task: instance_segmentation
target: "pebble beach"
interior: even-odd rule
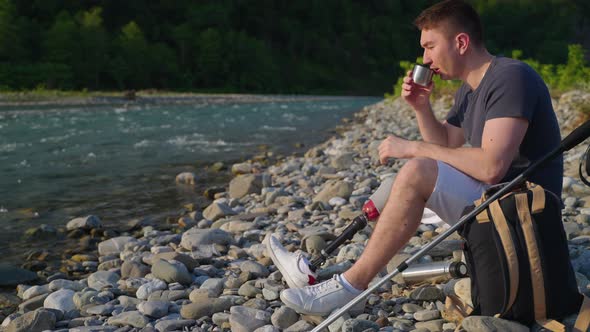
[[[289,156],[271,164],[257,158],[230,166],[233,178],[226,186],[211,188],[206,192],[212,201],[204,210],[195,205],[186,205],[175,222],[163,227],[140,218],[116,231],[104,229],[100,216],[83,216],[64,222],[68,235],[78,245],[69,250],[58,271],[48,274],[13,268],[0,269],[0,331],[11,332],[40,331],[79,332],[102,331],[134,332],[171,331],[230,331],[239,332],[310,331],[326,317],[299,315],[280,301],[279,293],[287,287],[266,251],[263,239],[272,232],[290,251],[302,250],[312,257],[320,251],[360,213],[363,204],[384,179],[396,174],[405,161],[396,160],[387,165],[379,165],[377,146],[390,133],[412,140],[421,139],[413,112],[401,99],[383,101],[364,108],[338,129],[339,134],[308,150],[304,156]],[[444,305],[446,295],[453,294],[470,303],[469,278],[408,284],[401,276],[396,276],[370,295],[362,313],[346,314],[330,325],[329,332],[402,331],[529,331],[528,327],[501,319],[473,316],[460,321]],[[586,141],[565,154],[563,223],[569,242],[570,255],[580,291],[590,296],[590,189],[578,177],[579,159],[589,145]],[[370,224],[337,250],[318,272],[319,281],[330,279],[332,275],[347,270],[360,255],[370,236],[372,228]],[[590,105],[590,93],[571,91],[553,100],[563,138],[583,121],[578,105]],[[443,231],[444,225],[422,224],[413,238],[392,260],[377,278],[385,275]],[[418,262],[461,260],[461,238],[453,233]],[[443,118],[452,104],[452,96],[443,96],[432,102],[437,118]],[[173,174],[178,188],[191,188],[198,179],[193,173]],[[28,267],[43,259],[40,255],[29,257]],[[572,316],[565,324],[571,326],[576,317]]]

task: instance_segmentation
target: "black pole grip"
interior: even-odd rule
[[[583,141],[590,136],[590,120],[588,120],[569,134],[566,138],[562,140],[561,147],[562,151],[567,151],[579,144]]]

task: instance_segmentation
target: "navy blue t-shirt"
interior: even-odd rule
[[[539,75],[528,65],[520,61],[503,57],[494,57],[478,88],[472,91],[470,87],[465,83],[460,87],[455,96],[455,103],[447,115],[447,122],[457,127],[463,128],[465,139],[472,147],[481,147],[482,135],[485,122],[490,119],[506,117],[516,117],[528,119],[529,125],[518,153],[502,182],[513,180],[529,166],[559,146],[561,139],[559,126],[552,105],[548,89]],[[563,157],[560,156],[549,162],[529,176],[528,180],[540,185],[561,197],[563,170]]]

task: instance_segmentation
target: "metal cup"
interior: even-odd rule
[[[429,66],[418,64],[417,63],[414,67],[412,77],[413,81],[417,84],[426,87],[430,85],[434,73],[429,67]]]

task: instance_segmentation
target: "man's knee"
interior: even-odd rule
[[[396,184],[401,185],[407,190],[416,189],[424,198],[428,198],[434,189],[436,183],[438,172],[438,168],[436,160],[425,158],[414,158],[407,161],[405,165],[399,171],[396,178]]]

